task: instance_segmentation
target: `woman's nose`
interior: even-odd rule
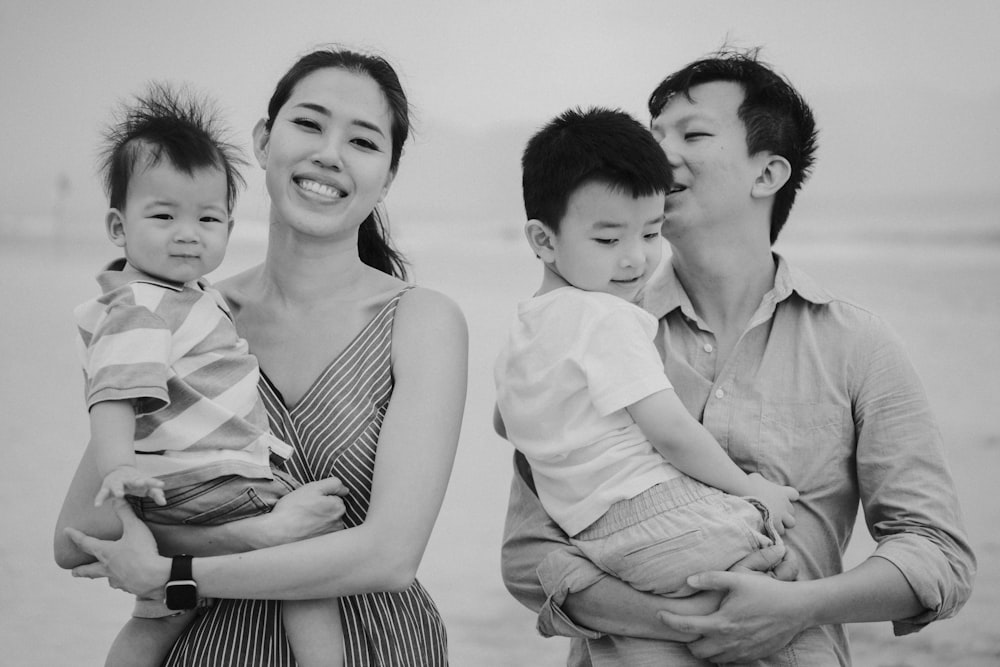
[[[333,137],[323,142],[317,149],[313,157],[313,163],[321,167],[339,170],[343,167],[341,152],[339,142]]]

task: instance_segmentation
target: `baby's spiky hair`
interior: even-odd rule
[[[207,98],[197,95],[187,87],[175,87],[163,82],[151,82],[143,94],[136,96],[132,102],[121,106],[112,125],[107,128],[100,158],[100,168],[110,208],[124,209],[130,180],[136,168],[156,165],[165,158],[177,169],[189,175],[202,168],[215,167],[225,172],[227,181],[227,202],[230,213],[234,208],[239,190],[246,184],[237,167],[248,164],[237,147],[227,141],[214,104]]]

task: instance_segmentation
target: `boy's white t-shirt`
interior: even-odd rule
[[[519,303],[514,323],[495,365],[497,403],[510,441],[529,461],[539,498],[548,514],[572,537],[604,514],[615,502],[633,497],[654,485],[683,475],[655,450],[624,408],[654,393],[671,388],[653,341],[657,328],[656,318],[640,308],[613,295],[564,287]]]

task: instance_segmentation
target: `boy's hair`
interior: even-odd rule
[[[759,48],[744,50],[724,48],[708,57],[693,62],[664,79],[651,94],[648,105],[651,116],[654,120],[675,95],[682,94],[690,100],[690,89],[698,85],[718,81],[738,83],[744,91],[744,99],[738,110],[738,115],[746,130],[748,154],[753,155],[766,151],[786,158],[791,167],[790,178],[776,194],[771,216],[770,240],[773,245],[785,223],[797,193],[809,175],[814,163],[817,144],[817,131],[813,114],[809,106],[788,80],[759,59]]]
[[[668,192],[672,182],[670,166],[663,151],[647,128],[623,111],[596,107],[585,110],[575,108],[566,111],[548,123],[529,140],[522,156],[522,189],[527,218],[540,220],[557,234],[570,197],[576,189],[588,182],[597,181],[635,197]]]
[[[100,167],[110,207],[122,210],[125,205],[129,183],[137,167],[145,168],[157,165],[165,158],[178,170],[190,176],[198,169],[214,167],[225,172],[227,183],[227,202],[229,213],[234,209],[239,189],[246,184],[237,167],[248,164],[237,147],[226,141],[216,110],[208,99],[199,97],[186,88],[177,89],[165,83],[152,82],[143,95],[138,95],[131,104],[121,106],[112,125],[105,132]]]

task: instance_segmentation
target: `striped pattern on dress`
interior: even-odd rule
[[[320,375],[296,406],[287,409],[279,392],[262,373],[261,390],[274,433],[295,447],[295,454],[287,462],[288,470],[303,483],[335,475],[348,487],[344,520],[348,528],[362,524],[368,510],[379,431],[393,388],[390,353],[393,316],[400,298],[412,285],[395,295]],[[345,597],[339,600],[344,629],[347,667],[431,667],[448,665],[445,628],[435,604],[418,581],[407,589],[398,593],[379,592]],[[291,666],[295,664],[281,625],[280,601],[220,600],[196,620],[175,646],[165,664],[169,667],[223,667]]]

